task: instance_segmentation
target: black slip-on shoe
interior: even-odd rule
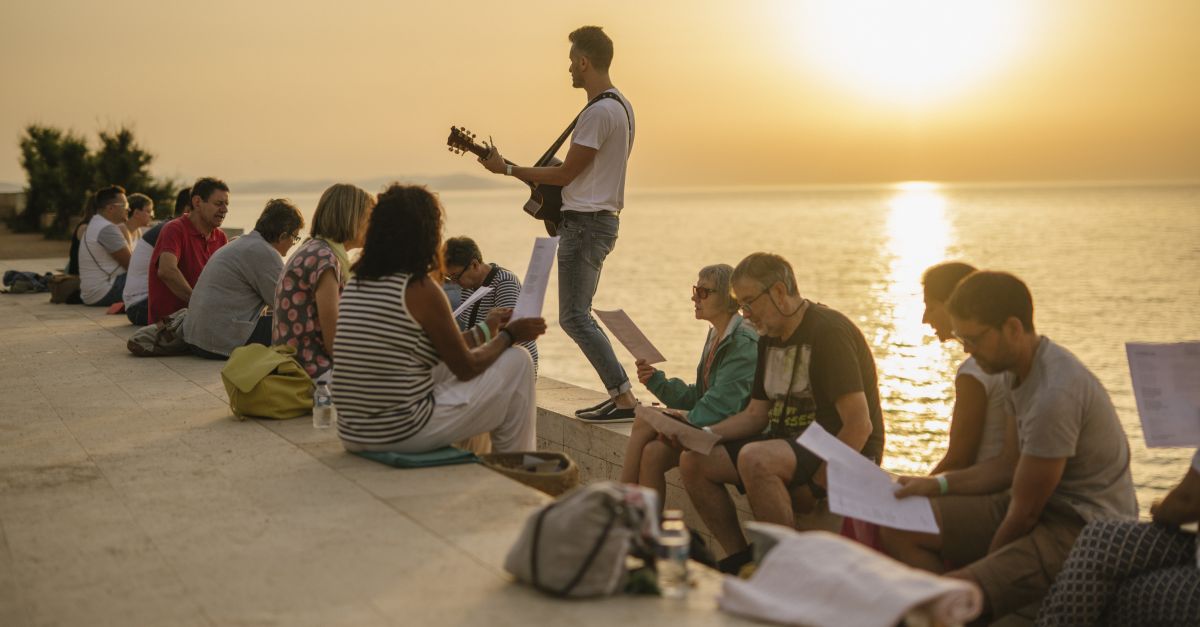
[[[635,408],[618,408],[614,403],[593,412],[584,413],[577,416],[581,421],[592,423],[617,423],[632,422],[635,417]]]
[[[615,406],[615,401],[611,396],[598,404],[574,411],[576,416],[582,416],[580,415],[595,413],[604,409],[609,406]]]

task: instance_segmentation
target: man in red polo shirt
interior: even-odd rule
[[[194,286],[207,262],[214,252],[228,242],[220,227],[228,211],[229,188],[223,181],[207,177],[199,180],[193,185],[189,212],[165,225],[160,233],[151,258],[149,273],[148,323],[152,324],[187,306]]]

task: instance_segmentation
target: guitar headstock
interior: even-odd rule
[[[480,144],[475,141],[475,134],[470,132],[464,128],[452,126],[447,140],[447,144],[450,151],[459,154],[470,152],[479,157],[485,157],[489,152],[489,148]]]

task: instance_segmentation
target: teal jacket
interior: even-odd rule
[[[757,364],[758,336],[737,313],[731,320],[724,336],[720,338],[712,368],[711,387],[705,388],[702,374],[704,361],[713,342],[717,341],[711,328],[697,368],[696,384],[689,384],[678,378],[668,379],[660,369],[646,383],[647,389],[669,408],[687,410],[689,422],[698,426],[712,425],[744,409],[748,403]]]

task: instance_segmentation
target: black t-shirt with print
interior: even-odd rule
[[[875,460],[881,459],[884,443],[884,430],[874,358],[861,331],[843,314],[819,303],[810,303],[801,323],[790,338],[783,340],[762,336],[758,342],[758,361],[752,392],[752,399],[770,401],[768,436],[795,439],[815,420],[829,433],[836,435],[843,426],[835,405],[836,399],[848,393],[865,392],[873,429],[861,453]]]

